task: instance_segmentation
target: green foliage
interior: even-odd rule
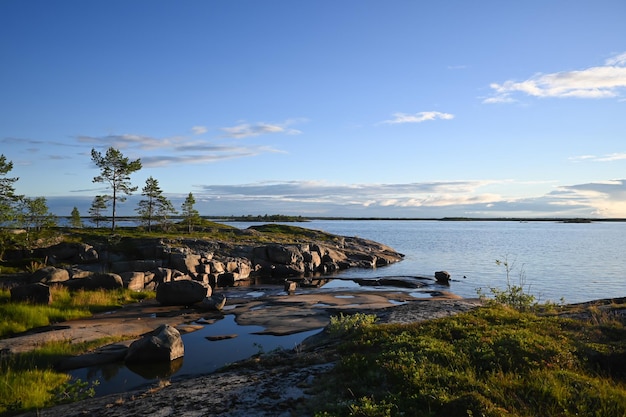
[[[125,195],[130,195],[139,188],[131,186],[129,175],[143,168],[140,159],[131,161],[118,150],[110,146],[104,155],[92,148],[91,155],[92,160],[100,170],[100,175],[93,178],[93,182],[107,184],[111,190],[112,212],[112,222],[111,229],[115,231],[116,211],[117,203],[126,201]]]
[[[67,374],[54,371],[54,364],[63,358],[84,353],[102,345],[117,342],[121,338],[105,338],[89,342],[74,343],[70,340],[51,342],[26,353],[0,357],[0,413],[9,412],[21,412],[33,409],[38,409],[61,403],[78,401],[94,395],[94,388],[99,381],[85,382],[78,380],[71,380]]]
[[[2,223],[13,220],[15,215],[15,203],[20,200],[21,196],[15,194],[14,183],[20,178],[14,177],[6,177],[7,174],[12,171],[13,167],[12,161],[7,161],[5,155],[1,153],[0,158],[0,223]]]
[[[186,198],[182,205],[182,214],[184,223],[186,224],[188,229],[188,234],[193,232],[194,225],[198,224],[200,219],[199,213],[194,207],[196,201],[191,191]]]
[[[510,262],[506,257],[503,261],[499,260],[495,261],[497,265],[505,268],[506,278],[507,284],[505,289],[500,289],[496,287],[489,288],[491,299],[480,289],[476,290],[482,300],[509,306],[522,311],[529,310],[537,305],[536,298],[532,295],[524,288],[525,284],[525,274],[523,268],[519,271],[519,280],[518,285],[512,284],[511,275],[515,267],[514,262]]]
[[[592,320],[575,320],[524,312],[494,303],[490,306],[447,318],[405,325],[366,325],[345,334],[340,353],[342,358],[340,364],[316,384],[321,388],[315,398],[319,416],[499,416],[525,417],[536,416],[626,416],[626,373],[611,377],[606,368],[598,366],[613,357],[624,359],[626,341],[623,320],[618,323],[612,321],[611,331],[594,324]]]
[[[73,207],[70,218],[70,223],[71,227],[78,228],[84,227],[83,226],[81,218],[80,213],[77,207]]]
[[[91,217],[91,221],[95,224],[96,228],[98,228],[102,222],[106,221],[106,217],[103,212],[107,209],[109,200],[108,196],[96,195],[93,200],[89,212]]]
[[[150,233],[152,226],[156,221],[165,231],[170,225],[170,217],[176,213],[171,201],[164,196],[162,191],[159,186],[157,180],[150,176],[146,181],[146,185],[142,189],[142,195],[147,198],[139,201],[136,211],[140,216],[142,223]]]
[[[53,301],[51,305],[35,305],[27,303],[9,303],[10,297],[5,289],[4,296],[0,291],[0,299],[6,299],[4,303],[0,304],[0,337],[4,337],[38,327],[47,326],[58,322],[89,317],[94,313],[118,308],[125,304],[156,296],[151,292],[138,292],[125,289],[113,290],[100,290],[90,291],[80,290],[72,293],[65,287],[56,286],[51,289]]]
[[[326,328],[331,335],[338,336],[349,333],[363,327],[373,325],[377,319],[376,315],[360,313],[350,314],[345,315],[341,313],[337,316],[331,316],[329,325]]]

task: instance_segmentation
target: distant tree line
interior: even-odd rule
[[[9,228],[19,228],[25,231],[23,239],[27,247],[32,233],[57,226],[59,220],[50,211],[45,197],[36,197],[32,198],[17,194],[15,184],[20,178],[9,176],[14,164],[2,154],[0,158],[0,258],[8,240],[15,240],[16,233],[10,233]],[[89,217],[96,227],[110,220],[112,230],[116,229],[117,211],[119,204],[124,202],[129,195],[138,190],[138,186],[133,186],[129,176],[142,168],[141,159],[130,160],[115,148],[109,147],[104,154],[92,149],[90,158],[100,170],[100,174],[93,178],[93,182],[105,184],[107,193],[95,196],[89,209]],[[143,199],[139,201],[136,211],[143,227],[150,231],[157,227],[165,231],[170,230],[173,225],[173,219],[178,213],[170,200],[165,196],[156,179],[150,176],[141,191]],[[199,213],[194,206],[196,202],[191,191],[181,206],[182,221],[188,231],[192,232],[201,219]],[[77,228],[84,227],[78,207],[74,207],[70,215],[69,223],[71,227]],[[110,217],[106,214],[110,208]]]

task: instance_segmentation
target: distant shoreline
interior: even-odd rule
[[[339,221],[460,221],[483,221],[506,222],[551,222],[574,223],[613,222],[626,222],[626,218],[579,218],[557,217],[496,217],[492,218],[470,217],[453,217],[431,218],[407,217],[347,217],[325,216],[313,216],[309,217],[299,216],[278,215],[262,216],[251,215],[237,216],[206,216],[202,215],[201,218],[212,221],[231,222],[306,222],[314,220]],[[117,221],[140,221],[140,216],[116,216]],[[80,216],[84,220],[89,220],[90,216]],[[176,220],[183,219],[174,215],[171,219]],[[60,218],[70,219],[70,216],[56,216]]]

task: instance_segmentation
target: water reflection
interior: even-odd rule
[[[241,326],[236,323],[234,315],[230,314],[212,324],[206,325],[200,330],[182,335],[186,356],[177,360],[159,365],[153,364],[140,366],[134,365],[128,367],[122,362],[78,369],[70,372],[71,377],[85,381],[99,380],[99,385],[95,386],[96,396],[100,396],[127,391],[152,385],[163,379],[179,379],[213,372],[228,364],[248,358],[258,353],[267,352],[280,348],[292,349],[308,337],[322,331],[320,329],[281,336],[254,334],[264,330],[263,326]],[[228,338],[219,337],[229,334]]]

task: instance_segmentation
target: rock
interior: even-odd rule
[[[48,258],[50,262],[54,263],[63,262],[96,262],[99,258],[97,251],[90,245],[83,243],[71,243],[63,242],[44,249],[38,249],[37,252],[39,256]]]
[[[136,291],[140,291],[144,290],[145,286],[145,272],[124,272],[119,275],[122,279],[124,287]]]
[[[201,255],[191,254],[172,254],[171,259],[171,264],[173,268],[183,272],[183,273],[191,275],[195,275],[197,273],[197,269],[200,264],[201,259]]]
[[[446,271],[436,271],[435,274],[435,278],[437,282],[437,283],[444,284],[448,285],[450,281],[451,275]]]
[[[34,283],[39,282],[46,284],[57,283],[68,281],[70,278],[68,270],[57,268],[52,266],[48,266],[40,269],[36,271],[32,274],[30,278],[30,282]]]
[[[272,262],[288,265],[297,263],[303,261],[303,257],[299,249],[293,246],[275,245],[267,245],[267,259]]]
[[[163,362],[168,362],[184,356],[184,347],[180,332],[170,325],[164,324],[131,344],[124,360],[128,363]]]
[[[284,284],[284,291],[287,292],[293,292],[295,291],[297,287],[297,283],[293,281],[286,280]]]
[[[205,336],[206,339],[210,341],[218,341],[232,339],[238,337],[238,335],[236,334],[229,334],[227,335],[219,335],[209,336]]]
[[[163,305],[171,305],[188,306],[200,302],[211,295],[211,287],[199,281],[187,280],[182,280],[178,281],[172,281],[159,284],[156,290],[156,300]]]
[[[42,283],[33,283],[14,287],[10,290],[12,302],[29,302],[37,304],[50,304],[52,300],[49,286]]]
[[[66,371],[80,368],[91,367],[120,361],[124,359],[128,351],[128,347],[122,343],[104,346],[99,348],[94,351],[85,354],[62,359],[55,366],[56,371]]]
[[[224,308],[226,301],[226,296],[222,294],[214,294],[209,297],[203,299],[199,306],[201,309],[211,311],[220,311]]]
[[[162,261],[158,260],[131,260],[127,261],[119,261],[111,263],[111,271],[117,273],[132,271],[139,271],[144,272],[153,270],[162,266]]]
[[[120,275],[112,273],[95,273],[84,278],[76,278],[63,282],[63,285],[73,290],[77,290],[81,289],[88,290],[95,290],[100,289],[111,290],[125,287],[123,281]]]

